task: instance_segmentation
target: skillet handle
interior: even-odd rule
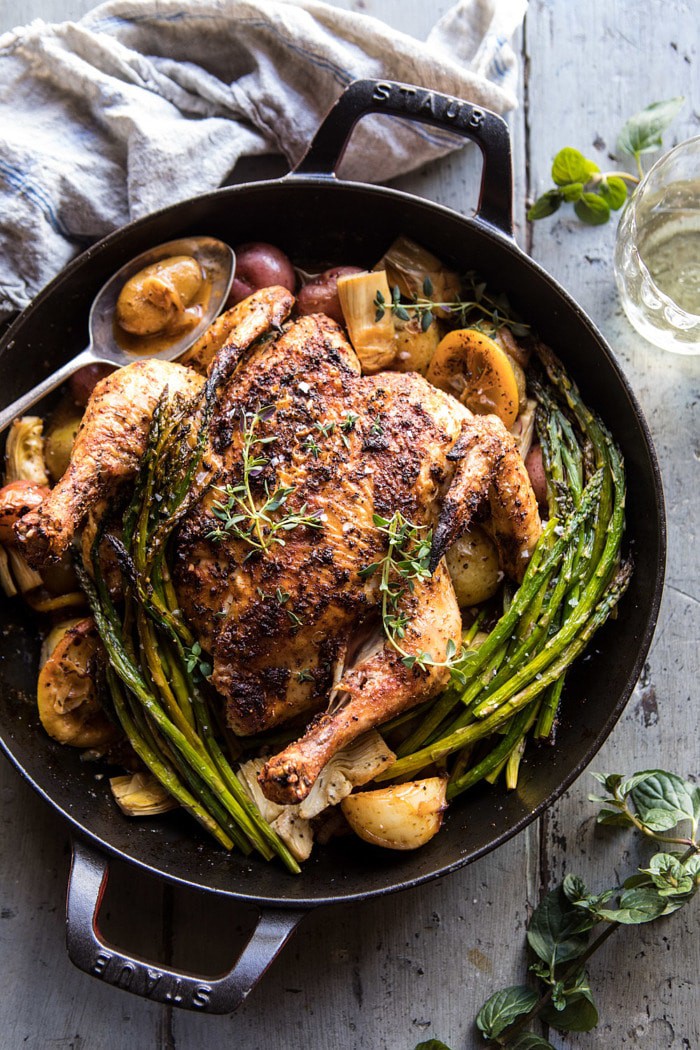
[[[239,1007],[282,949],[306,913],[300,910],[262,909],[255,929],[249,941],[229,972],[214,978],[206,978],[182,971],[169,969],[136,956],[129,955],[105,941],[98,928],[99,911],[109,875],[108,857],[81,841],[74,840],[72,865],[69,879],[67,905],[67,945],[69,958],[81,970],[107,983],[160,1003],[204,1013],[231,1013]]]
[[[497,114],[454,97],[419,87],[390,81],[358,80],[348,86],[323,121],[307,151],[294,170],[294,174],[334,176],[347,146],[353,129],[358,120],[367,114],[382,113],[434,126],[473,140],[480,148],[483,158],[483,166],[479,201],[475,217],[511,237],[513,233],[512,200],[512,167],[510,137],[507,123]]]

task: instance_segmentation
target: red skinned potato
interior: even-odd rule
[[[236,261],[235,274],[227,302],[228,307],[235,305],[259,289],[274,286],[281,286],[294,293],[296,285],[296,275],[291,262],[284,252],[276,246],[263,242],[250,242],[239,246],[235,249]]]
[[[49,489],[24,480],[18,480],[9,483],[0,489],[0,544],[8,546],[16,545],[17,539],[13,526],[26,513],[31,510],[36,510],[41,503],[49,493]]]
[[[69,381],[70,394],[77,405],[85,407],[97,383],[115,370],[114,366],[108,364],[94,363],[83,367],[73,374]]]
[[[525,460],[525,464],[536,499],[540,508],[547,507],[547,493],[546,476],[543,462],[541,445],[535,443],[530,450]]]
[[[331,268],[316,276],[302,287],[297,298],[297,311],[299,315],[307,315],[321,313],[331,318],[340,324],[344,324],[344,319],[337,290],[337,281],[339,277],[363,272],[361,268],[353,266],[340,266]]]

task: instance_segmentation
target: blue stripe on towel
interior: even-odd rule
[[[40,184],[33,179],[26,173],[0,159],[0,176],[4,176],[7,185],[23,196],[41,211],[53,229],[66,240],[79,246],[84,247],[94,242],[94,237],[72,233],[59,218],[52,201]]]

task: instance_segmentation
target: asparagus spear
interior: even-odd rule
[[[557,657],[540,677],[531,682],[486,718],[463,728],[411,755],[399,760],[374,779],[378,782],[414,774],[426,766],[439,760],[473,742],[485,738],[503,726],[513,715],[524,708],[560,676],[583,651],[597,629],[604,623],[626,589],[631,573],[631,563],[625,563],[618,571],[607,592],[592,611],[584,627],[575,639]],[[462,792],[462,781],[453,781],[448,788],[448,796],[453,797]]]

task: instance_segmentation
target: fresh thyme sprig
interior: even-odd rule
[[[265,447],[277,440],[276,435],[259,436],[257,429],[260,423],[269,420],[275,411],[275,406],[268,405],[253,411],[243,411],[241,422],[243,435],[242,456],[242,480],[236,484],[216,488],[223,498],[213,503],[212,511],[220,523],[206,535],[208,539],[220,541],[229,536],[234,536],[252,547],[247,557],[256,551],[266,553],[274,545],[286,545],[282,534],[301,526],[320,529],[321,525],[318,514],[309,513],[305,503],[297,512],[285,512],[281,516],[273,517],[279,511],[284,508],[289,496],[296,490],[294,486],[279,485],[272,492],[267,481],[263,482],[264,498],[263,503],[256,502],[251,483],[261,475],[270,462],[264,451]]]
[[[430,276],[426,276],[423,282],[423,296],[414,296],[410,301],[403,300],[399,286],[393,286],[390,302],[379,289],[373,301],[376,310],[375,319],[380,321],[388,309],[398,320],[409,321],[414,318],[419,319],[422,331],[426,333],[435,319],[435,311],[439,310],[446,314],[448,323],[459,327],[487,325],[491,329],[507,326],[517,337],[528,334],[529,327],[515,317],[507,297],[503,294],[495,295],[487,291],[486,283],[479,280],[475,272],[470,270],[464,277],[464,286],[469,298],[442,302],[432,300],[433,286]]]
[[[428,578],[432,575],[428,565],[432,543],[432,530],[427,526],[418,525],[405,518],[399,510],[389,519],[373,514],[373,525],[387,537],[388,544],[386,553],[382,559],[363,568],[359,574],[364,580],[380,573],[379,591],[382,599],[381,610],[382,622],[385,634],[392,647],[401,655],[403,664],[409,668],[416,666],[423,670],[434,666],[449,667],[452,674],[462,679],[461,672],[455,663],[458,648],[452,638],[447,641],[445,661],[436,661],[429,652],[409,653],[401,643],[405,637],[410,621],[408,614],[401,610],[401,600],[407,592],[413,592],[416,580]]]

